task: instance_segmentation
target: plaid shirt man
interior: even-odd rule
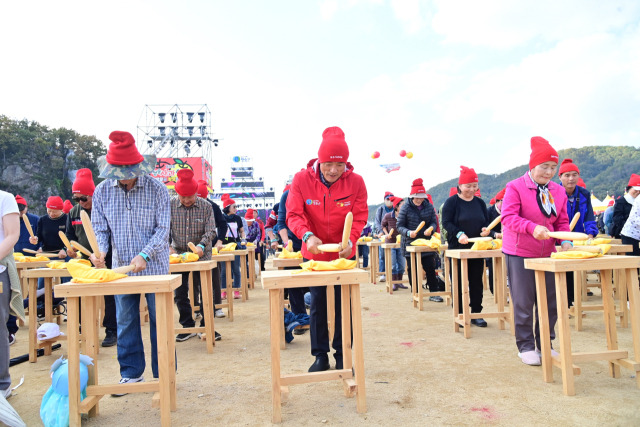
[[[113,251],[112,264],[113,268],[129,265],[134,257],[142,253],[149,257],[146,269],[138,273],[129,273],[130,276],[141,275],[160,275],[169,273],[169,254],[170,202],[169,193],[163,183],[147,175],[138,176],[136,183],[131,190],[125,191],[115,179],[106,179],[96,187],[93,197],[92,223],[101,252],[107,254],[110,239]]]
[[[204,199],[198,197],[193,205],[189,207],[185,207],[180,201],[178,197],[171,198],[171,219],[170,238],[171,246],[179,253],[190,251],[186,243],[191,242],[202,247],[204,254],[201,260],[211,260],[211,255],[212,241],[215,235],[215,222],[211,205]]]

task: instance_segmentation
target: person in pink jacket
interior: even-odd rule
[[[503,252],[506,258],[512,306],[514,313],[516,342],[521,360],[527,365],[541,365],[539,323],[536,315],[534,329],[534,306],[536,302],[535,272],[524,268],[524,260],[528,258],[548,257],[554,252],[557,241],[548,237],[549,231],[569,231],[569,220],[567,214],[567,197],[563,187],[550,181],[555,175],[558,163],[558,154],[543,137],[531,137],[531,153],[528,172],[507,184],[502,208]],[[557,320],[557,310],[555,284],[553,273],[545,273],[551,341],[555,338],[554,327]],[[562,250],[569,249],[572,244],[566,241],[561,243]]]

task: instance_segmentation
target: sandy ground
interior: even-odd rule
[[[518,358],[514,339],[509,330],[499,331],[496,320],[490,318],[488,328],[473,327],[470,340],[453,332],[452,309],[442,303],[427,302],[423,313],[412,307],[408,290],[401,290],[390,296],[383,291],[384,285],[365,284],[362,288],[367,414],[357,414],[354,399],[344,397],[340,381],[292,386],[288,402],[283,407],[283,424],[288,425],[528,425],[635,426],[640,425],[640,390],[631,371],[622,369],[622,378],[610,379],[606,362],[594,362],[581,365],[583,375],[576,377],[576,397],[563,396],[559,369],[554,369],[555,383],[543,383],[540,367],[525,366]],[[235,320],[216,319],[215,327],[223,336],[212,354],[207,354],[204,342],[196,338],[176,345],[178,360],[177,384],[178,410],[172,414],[173,425],[183,426],[210,425],[270,425],[271,415],[268,303],[267,292],[258,287],[252,291],[248,302],[235,304]],[[10,368],[14,386],[24,374],[25,382],[9,400],[29,426],[41,425],[39,410],[42,397],[50,385],[49,367],[67,348],[63,342],[63,348],[33,364],[27,362]],[[159,412],[151,407],[151,394],[136,394],[118,398],[106,397],[101,400],[99,416],[84,422],[86,426],[101,425],[135,426],[160,424]],[[592,311],[586,316],[582,333],[572,331],[573,351],[594,351],[606,349],[602,314]],[[282,354],[283,373],[304,373],[314,360],[310,354],[309,335],[297,336]],[[116,347],[100,351],[100,379],[105,383],[119,381]],[[12,357],[26,353],[28,338],[25,327],[18,332],[18,342],[10,348]],[[620,349],[631,349],[631,330],[618,328]],[[493,297],[485,290],[485,311],[494,310]],[[149,351],[148,325],[143,328],[145,347]],[[152,378],[148,352],[146,378]],[[589,300],[594,303],[600,300],[597,295]]]

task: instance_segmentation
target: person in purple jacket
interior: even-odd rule
[[[516,343],[522,362],[529,365],[541,365],[539,324],[536,313],[534,329],[534,306],[536,302],[535,274],[533,270],[524,269],[524,260],[528,258],[549,257],[555,250],[556,241],[549,238],[548,231],[569,231],[569,222],[567,214],[567,196],[563,186],[550,181],[555,175],[558,164],[558,154],[543,137],[532,137],[529,171],[519,178],[508,183],[502,206],[503,252],[506,258],[512,306],[514,313]],[[557,310],[555,284],[553,273],[545,272],[550,333],[551,341],[555,338],[554,327],[557,320]],[[564,251],[572,246],[571,242],[563,241],[561,246]],[[552,350],[552,354],[558,354]]]

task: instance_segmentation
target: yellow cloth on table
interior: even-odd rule
[[[358,239],[358,242],[369,242],[373,240],[374,239],[370,236],[363,236]]]
[[[199,256],[197,254],[190,252],[186,252],[182,254],[171,254],[170,257],[170,264],[184,263],[195,262],[199,260]]]
[[[491,241],[481,241],[475,242],[471,248],[471,250],[477,250],[475,251],[484,250],[490,250],[501,249],[502,247],[502,240],[500,239],[495,239]]]
[[[286,248],[283,248],[281,253],[279,254],[278,258],[283,259],[302,259],[303,257],[301,253],[302,252],[294,252],[290,251]]]
[[[14,260],[17,260],[17,258],[25,257],[24,256],[22,253],[18,252],[14,252],[13,254]]]
[[[234,243],[230,243],[226,245],[224,245],[220,252],[228,252],[233,251],[236,249],[237,245],[235,242]]]
[[[251,242],[247,242],[246,246],[248,247],[252,247],[256,245],[255,244]]]
[[[401,243],[401,236],[399,233],[396,237],[396,243]]]
[[[51,260],[47,257],[39,255],[34,257],[30,256],[21,256],[16,257],[14,253],[14,260],[17,262],[32,262],[45,261],[49,261]]]
[[[46,267],[53,269],[63,269],[67,268],[67,264],[69,264],[62,261],[52,261],[46,265],[48,266]],[[68,262],[71,263],[79,263],[91,267],[92,265],[90,261],[85,259],[73,259]]]
[[[581,251],[564,251],[562,252],[555,252],[551,254],[551,258],[556,259],[585,259],[599,257],[603,255],[596,253]]]
[[[212,250],[212,256],[214,256],[218,255],[218,249],[215,247],[213,247]]]
[[[108,269],[96,269],[96,268],[87,266],[81,263],[67,263],[67,269],[73,278],[72,283],[102,283],[117,280],[128,276],[125,274],[120,274]]]
[[[425,246],[430,247],[439,251],[440,253],[441,242],[440,237],[438,233],[436,233],[429,239],[417,239],[410,243],[410,245],[415,246]]]
[[[578,246],[597,245],[607,244],[611,243],[611,239],[607,238],[593,238],[595,239],[587,240],[581,240],[579,241],[577,240],[573,242],[574,246]]]
[[[289,240],[289,242],[287,244],[286,248],[289,252],[293,252],[293,244],[291,240]]]
[[[330,271],[345,270],[354,269],[356,266],[356,261],[341,258],[331,261],[318,261],[312,260],[299,264],[303,271],[307,272],[310,271]]]

